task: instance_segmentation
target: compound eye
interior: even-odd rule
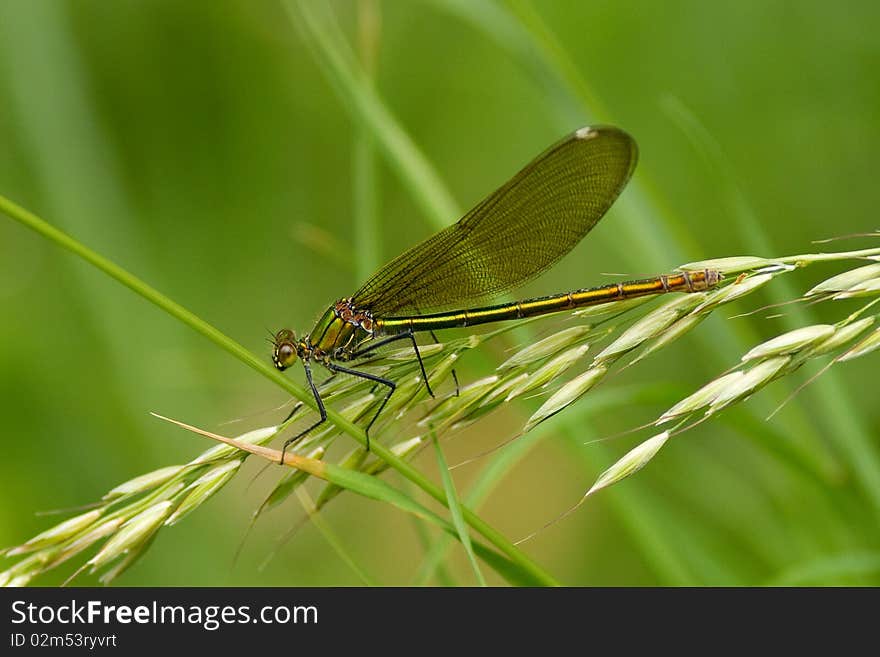
[[[297,356],[296,350],[293,344],[286,342],[281,344],[276,348],[273,360],[277,368],[282,371],[291,365],[296,360]]]

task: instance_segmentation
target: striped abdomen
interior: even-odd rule
[[[722,278],[722,274],[714,270],[686,272],[580,290],[558,295],[534,298],[486,307],[417,316],[378,318],[374,319],[376,334],[393,334],[409,331],[423,331],[465,327],[499,321],[525,318],[625,299],[671,292],[697,292],[715,287]]]

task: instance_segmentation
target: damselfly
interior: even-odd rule
[[[673,292],[695,292],[715,287],[722,278],[716,270],[687,271],[488,306],[467,307],[506,293],[546,270],[579,243],[609,209],[630,178],[637,161],[637,145],[630,135],[615,127],[583,127],[552,146],[454,224],[413,247],[382,267],[354,294],[333,303],[309,333],[298,338],[289,328],[277,332],[274,337],[273,364],[282,371],[300,359],[321,419],[286,442],[284,449],[326,421],[326,409],[312,377],[311,362],[318,362],[331,372],[364,378],[388,389],[366,429],[369,450],[369,430],[396,389],[395,381],[340,363],[349,363],[373,354],[378,348],[399,340],[410,341],[427,391],[433,395],[415,337],[416,333],[532,317],[622,299]]]

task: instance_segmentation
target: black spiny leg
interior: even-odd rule
[[[387,386],[389,390],[373,417],[365,428],[366,444],[367,451],[370,451],[370,444],[369,431],[372,426],[379,416],[396,388],[396,384],[392,381],[369,373],[343,367],[330,362],[325,362],[326,367],[335,373],[342,373],[369,380]]]
[[[288,447],[302,438],[327,420],[327,413],[322,399],[317,388],[313,383],[311,369],[307,361],[303,361],[303,366],[305,370],[307,381],[315,399],[320,415],[320,420],[295,436],[285,441],[281,453],[280,464],[284,465],[284,458]],[[298,406],[297,404],[287,419],[289,419]]]
[[[285,418],[282,422],[282,424],[286,423],[302,406],[304,402],[298,401],[293,407],[291,411]],[[322,382],[318,387],[322,388],[329,383],[335,378],[335,373],[334,373]]]
[[[451,375],[455,384],[456,394],[455,392],[456,397],[460,397],[460,389],[459,382],[457,376],[456,370],[453,368],[451,371]],[[429,335],[431,336],[435,343],[441,343],[433,330],[429,330]]]
[[[386,337],[374,343],[372,341],[362,350],[356,351],[350,355],[351,359],[361,358],[370,355],[377,349],[390,343],[403,339],[409,339],[411,342],[420,367],[421,373],[427,390],[432,398],[435,396],[431,388],[418,346],[413,331],[408,331]],[[364,373],[358,372],[354,375],[369,378]],[[330,368],[334,371],[344,371],[341,369]],[[383,379],[381,382],[388,381]]]

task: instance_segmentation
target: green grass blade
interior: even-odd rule
[[[451,195],[429,162],[405,132],[379,97],[363,72],[356,69],[354,63],[334,37],[331,29],[319,18],[314,4],[300,0],[288,0],[284,3],[293,24],[316,56],[355,119],[366,124],[377,137],[377,146],[383,151],[390,166],[407,185],[415,200],[436,227],[443,227],[460,216],[461,212]]]
[[[349,553],[340,539],[324,519],[320,511],[316,509],[314,503],[302,487],[298,487],[295,491],[312,524],[317,528],[327,543],[339,557],[355,574],[364,585],[375,588],[376,583]]]
[[[359,129],[355,137],[353,148],[353,168],[354,172],[353,197],[354,202],[353,213],[354,224],[353,243],[357,245],[358,254],[356,272],[358,280],[366,280],[378,267],[380,263],[379,249],[378,192],[375,147],[372,137],[366,130]]]
[[[325,472],[327,480],[346,489],[372,499],[390,504],[425,521],[431,522],[456,538],[460,536],[455,527],[439,516],[413,500],[412,498],[381,479],[358,472],[327,463]],[[519,585],[542,586],[547,584],[544,578],[536,578],[530,570],[502,556],[479,542],[473,542],[473,549],[483,560],[508,581]]]
[[[443,452],[436,435],[432,433],[432,438],[434,445],[441,477],[447,496],[448,506],[459,540],[464,548],[476,578],[480,586],[486,586],[486,582],[478,565],[473,551],[469,534],[463,519],[456,489]]]
[[[393,487],[382,479],[375,477],[331,463],[326,463],[326,477],[329,482],[353,492],[372,499],[389,503],[404,511],[431,522],[443,528],[447,527],[448,523],[439,516],[414,500],[412,497]]]
[[[440,539],[434,540],[429,532],[425,523],[411,516],[415,532],[420,544],[426,555],[432,552],[441,542],[447,540],[447,534],[442,534]],[[448,587],[457,586],[457,584],[443,563],[438,563],[433,573],[436,577],[440,585]],[[413,578],[413,585],[419,585],[421,572],[419,570]],[[427,579],[421,584],[422,585],[427,584]]]
[[[366,126],[360,124],[356,127],[353,148],[353,242],[356,246],[356,280],[366,280],[380,265],[379,185],[375,141],[372,131]],[[370,85],[374,84],[376,62],[378,54],[381,26],[381,18],[377,0],[359,0],[357,5],[358,51],[362,65]]]

